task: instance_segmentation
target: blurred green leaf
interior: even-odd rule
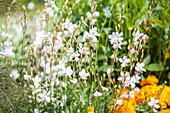
[[[149,54],[148,56],[144,58],[143,63],[144,61],[145,65],[148,65],[150,63],[151,57]]]
[[[170,15],[169,14],[165,12],[165,14],[164,12],[166,20],[169,24],[170,20]]]
[[[98,61],[101,60],[107,59],[108,58],[104,55],[99,55],[97,58]]]
[[[103,29],[106,34],[110,34],[109,33],[111,30],[111,28],[105,28]]]
[[[107,72],[107,69],[110,67],[106,65],[104,66],[102,66],[97,69],[98,72]]]
[[[165,28],[165,27],[162,21],[156,18],[153,18],[154,21],[159,27],[164,28]]]
[[[153,63],[149,65],[144,67],[146,70],[153,71],[161,71],[165,69],[163,68],[162,65],[154,63]]]

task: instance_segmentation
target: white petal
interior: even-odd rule
[[[154,104],[151,102],[148,103],[149,106],[153,106]]]

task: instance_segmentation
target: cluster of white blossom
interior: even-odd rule
[[[13,57],[15,55],[13,51],[15,48],[16,47],[12,46],[12,43],[10,39],[14,36],[9,33],[3,32],[2,31],[1,35],[5,41],[2,43],[1,43],[0,47],[1,45],[0,53],[0,57],[4,57],[8,56]]]

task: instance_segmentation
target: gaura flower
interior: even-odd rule
[[[130,59],[128,59],[125,55],[122,60],[122,58],[119,59],[119,60],[122,64],[121,63],[121,67],[125,67],[127,63],[130,63]]]
[[[97,91],[94,93],[95,98],[96,97],[97,97],[102,95],[103,94]]]
[[[160,99],[156,99],[156,101],[153,97],[149,98],[151,99],[149,103],[148,104],[149,106],[153,106],[155,108],[160,108],[159,104],[158,106],[159,100]]]
[[[142,71],[146,72],[147,71],[143,68],[145,64],[143,62],[141,63],[138,62],[136,65],[135,70],[140,72],[144,72]]]

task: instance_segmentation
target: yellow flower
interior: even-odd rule
[[[94,113],[94,107],[92,106],[90,106],[87,108],[88,112],[89,113]]]
[[[115,113],[136,113],[135,109],[135,105],[134,107],[133,102],[124,100],[122,100],[123,106],[122,105],[118,105],[115,109]]]
[[[140,102],[145,101],[145,98],[148,102],[150,98],[151,97],[155,98],[158,97],[158,92],[160,89],[156,86],[158,85],[146,85],[144,86],[140,89],[139,94],[135,93],[135,99],[136,103],[142,103]]]
[[[160,99],[159,103],[162,108],[167,108],[167,104],[168,105],[170,106],[170,94],[169,96],[170,92],[170,87],[167,86],[166,85],[160,95],[159,99]],[[163,88],[163,86],[161,85],[159,86],[157,86]]]
[[[147,85],[153,85],[158,83],[158,79],[153,75],[148,76],[147,78],[140,82],[141,87],[142,86]]]
[[[162,110],[158,112],[160,113],[170,113],[170,109],[165,109],[167,110]]]

